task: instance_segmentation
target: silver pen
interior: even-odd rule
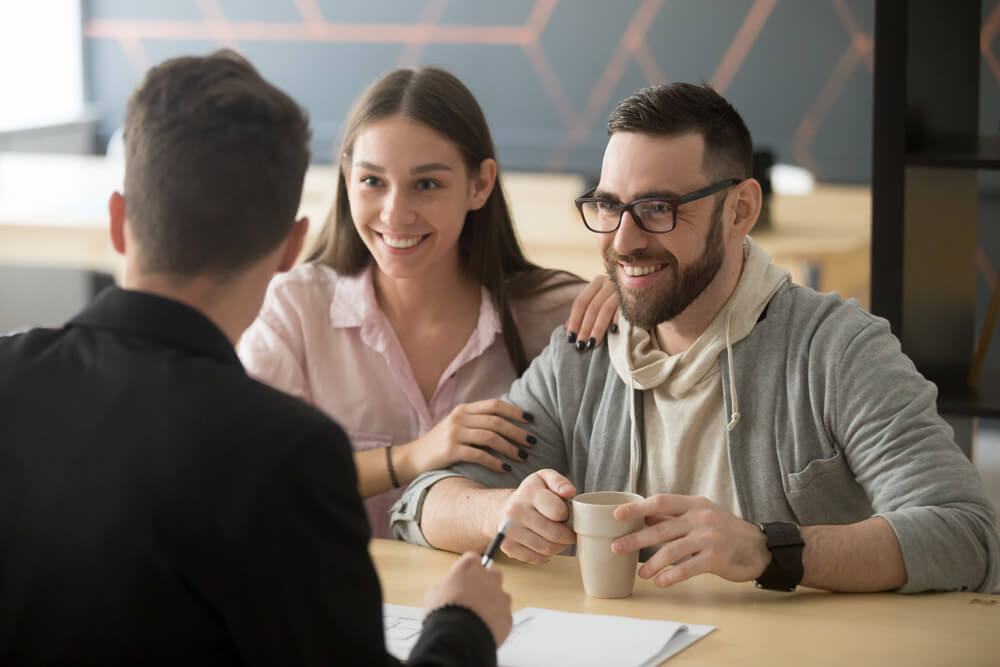
[[[511,518],[508,516],[501,525],[496,535],[490,543],[482,557],[481,563],[484,568],[489,569],[493,563],[493,559],[506,536],[506,533],[511,523]]]

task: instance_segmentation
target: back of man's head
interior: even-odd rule
[[[609,135],[618,132],[633,132],[655,136],[673,136],[691,133],[701,134],[705,142],[704,171],[713,181],[727,178],[749,178],[752,174],[752,138],[744,122],[733,106],[710,86],[676,82],[644,88],[620,102],[611,113],[608,122]]]
[[[247,61],[232,51],[220,51],[208,56],[174,58],[151,69],[129,99],[124,130],[126,153],[125,188],[127,222],[138,245],[139,268],[144,272],[191,276],[207,274],[223,275],[246,268],[275,249],[288,236],[298,208],[309,155],[310,133],[306,114],[290,97],[265,81]]]

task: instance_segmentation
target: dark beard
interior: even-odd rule
[[[714,211],[705,249],[701,255],[680,276],[676,256],[663,248],[651,253],[640,251],[626,255],[618,255],[610,246],[605,254],[605,263],[607,272],[616,289],[622,313],[627,320],[637,327],[650,330],[660,323],[670,321],[679,315],[711,284],[721,267],[724,257],[724,249],[722,237],[722,213],[721,209]],[[652,290],[626,290],[619,283],[617,267],[618,262],[632,263],[641,260],[651,260],[655,263],[668,264],[661,270],[673,272],[672,288],[658,293]]]

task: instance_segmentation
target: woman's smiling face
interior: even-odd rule
[[[455,144],[422,123],[400,116],[393,116],[369,124],[357,135],[345,173],[348,197],[354,225],[382,273],[392,278],[413,278],[450,265],[459,268],[458,240],[464,225],[467,212],[481,207],[492,189],[493,179],[484,179],[482,174],[470,174],[463,158]]]

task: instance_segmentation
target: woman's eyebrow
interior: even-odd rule
[[[413,174],[423,173],[431,171],[436,171],[443,170],[452,171],[452,167],[443,163],[426,163],[428,164],[419,165],[410,169],[410,173]]]
[[[418,174],[433,171],[438,171],[442,170],[453,171],[452,167],[443,163],[428,163],[416,166],[410,169],[410,174]],[[360,160],[354,163],[355,167],[366,169],[377,172],[382,173],[386,171],[385,167],[364,160]]]
[[[365,161],[358,161],[354,163],[355,168],[356,167],[362,168],[378,172],[384,172],[386,171],[384,167]]]

